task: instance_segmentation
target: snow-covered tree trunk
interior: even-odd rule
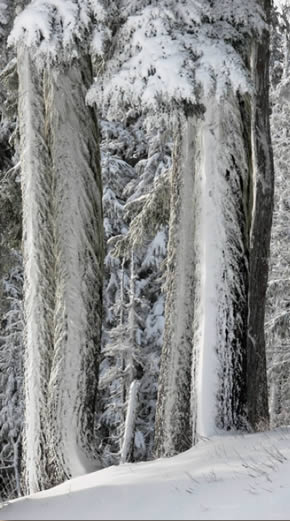
[[[139,380],[134,380],[131,384],[127,398],[126,419],[125,418],[124,432],[120,456],[120,462],[124,463],[130,460],[131,454],[133,449],[135,429],[135,425],[136,421],[138,404],[138,392],[140,384]]]
[[[207,101],[204,118],[200,125],[200,134],[199,167],[197,173],[195,197],[196,217],[195,256],[195,284],[192,382],[192,424],[194,440],[201,436],[211,436],[219,429],[229,430],[244,427],[246,420],[245,404],[246,374],[245,362],[246,358],[247,285],[247,237],[246,233],[248,204],[247,199],[249,169],[243,115],[239,97],[230,90],[222,100],[214,97]]]
[[[247,379],[247,398],[249,423],[255,428],[268,425],[268,403],[264,330],[265,300],[268,276],[268,266],[273,206],[274,184],[274,175],[269,116],[269,32],[264,30],[262,38],[253,43],[251,61],[252,77],[255,89],[252,111],[252,133],[251,137],[252,153],[252,179],[251,202],[252,208],[250,238],[249,273],[249,305],[248,328]],[[271,1],[267,0],[260,0],[260,4],[265,10],[269,22],[270,18]]]
[[[165,336],[162,357],[156,428],[156,453],[168,455],[187,449],[198,436],[211,436],[218,428],[227,429],[241,427],[245,421],[245,372],[247,301],[247,254],[246,231],[248,167],[242,116],[238,97],[230,91],[226,99],[218,99],[215,95],[207,100],[205,113],[184,119],[180,128],[177,148],[175,153],[172,188],[171,215],[168,251]]]
[[[185,117],[181,124],[175,161],[172,189],[171,216],[168,251],[165,336],[162,356],[156,427],[156,455],[170,455],[188,447],[200,436],[211,436],[220,429],[259,428],[267,423],[268,416],[264,332],[264,310],[267,279],[273,192],[273,171],[269,125],[268,86],[269,35],[264,25],[262,29],[232,45],[245,76],[252,75],[254,88],[235,85],[235,79],[219,83],[220,79],[216,70],[217,84],[209,90],[204,84],[206,93],[199,103],[204,106],[204,115]],[[219,2],[213,2],[212,16],[222,30],[224,16]],[[269,21],[270,1],[256,1],[255,6],[263,9]],[[235,14],[227,19],[236,28]],[[231,3],[224,2],[225,15]],[[187,405],[191,399],[191,410]]]
[[[171,186],[171,206],[168,248],[165,317],[166,317],[159,383],[155,430],[155,452],[157,456],[168,455],[187,449],[191,444],[190,407],[190,382],[192,349],[194,285],[194,268],[195,264],[194,247],[195,212],[194,207],[194,193],[196,169],[195,159],[197,144],[198,115],[178,123],[177,141],[174,153]]]
[[[45,109],[40,76],[34,65],[28,49],[22,45],[18,47],[17,57],[19,81],[19,117],[20,139],[21,174],[23,206],[23,240],[24,278],[25,346],[25,390],[24,463],[27,491],[33,492],[45,487],[47,483],[47,411],[46,407],[48,384],[53,347],[53,341],[54,265],[52,209],[52,174],[48,147],[46,142]]]
[[[99,137],[96,116],[93,110],[86,105],[85,96],[92,79],[89,59],[84,57],[60,68],[52,67],[45,74],[45,85],[48,135],[53,181],[53,201],[55,256],[56,260],[55,273],[54,353],[50,377],[48,403],[50,460],[55,467],[56,481],[83,473],[99,467],[94,434],[94,420],[101,325],[102,307],[103,235],[102,210],[102,194],[98,142]]]
[[[86,106],[85,95],[92,79],[89,59],[84,57],[67,66],[50,67],[42,74],[37,71],[25,46],[18,47],[19,96],[19,118],[20,122],[24,245],[26,342],[25,371],[26,401],[25,460],[27,489],[31,492],[100,466],[94,436],[94,420],[101,324],[103,247],[103,235],[100,172],[97,123],[94,110]]]
[[[138,410],[138,393],[140,382],[137,378],[137,366],[140,362],[140,346],[137,339],[138,333],[138,316],[136,310],[136,288],[135,259],[134,251],[132,248],[131,255],[130,293],[130,299],[128,305],[128,334],[129,338],[128,345],[129,348],[125,354],[124,381],[125,388],[124,419],[124,432],[121,446],[120,461],[123,463],[131,459],[134,445],[136,419]]]
[[[226,430],[249,427],[256,429],[267,424],[268,414],[264,330],[265,295],[267,280],[273,193],[273,169],[269,127],[268,80],[269,35],[265,29],[261,38],[253,39],[250,68],[255,89],[252,94],[242,94],[229,87],[224,94],[206,96],[202,101],[204,115],[185,117],[181,124],[176,152],[172,188],[171,213],[167,268],[166,319],[156,423],[156,455],[169,455],[187,448],[200,436],[210,437],[220,429]]]

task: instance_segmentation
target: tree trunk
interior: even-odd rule
[[[174,454],[187,449],[191,444],[190,407],[190,384],[194,306],[194,268],[195,264],[194,243],[195,218],[194,201],[196,166],[198,115],[187,119],[183,119],[178,123],[176,144],[174,152],[171,191],[169,235],[167,265],[167,271],[164,338],[162,351],[155,428],[155,453],[157,457]]]
[[[289,206],[290,194],[289,190],[290,134],[289,124],[290,118],[290,99],[289,80],[290,52],[288,52],[288,65],[284,64],[283,76],[279,79],[273,76],[272,93],[272,106],[271,125],[275,170],[275,196],[272,231],[271,236],[270,272],[267,293],[266,318],[266,336],[267,370],[269,393],[269,407],[271,428],[290,424],[290,361],[289,354],[290,320],[289,298],[290,292],[290,247],[289,240],[290,218]],[[285,55],[285,49],[273,38],[272,43],[274,52],[282,49]],[[289,13],[282,18],[279,25],[285,23],[290,27],[290,5]]]
[[[96,440],[94,436],[94,421],[100,341],[102,308],[103,231],[102,214],[102,192],[98,143],[98,131],[95,112],[85,104],[85,96],[92,79],[89,59],[83,58],[62,69],[51,68],[46,75],[46,93],[47,121],[53,177],[54,198],[53,202],[55,253],[56,258],[55,273],[56,289],[54,323],[54,354],[49,384],[48,413],[50,424],[49,440],[50,460],[55,468],[56,481],[61,481],[67,477],[78,475],[100,467],[96,449]]]
[[[19,112],[21,175],[23,206],[24,301],[25,321],[25,406],[24,463],[27,491],[31,493],[47,486],[47,412],[46,408],[48,383],[53,349],[53,324],[54,278],[53,229],[51,200],[52,180],[49,152],[46,141],[45,130],[45,109],[42,91],[41,78],[32,61],[29,50],[19,45],[17,58],[19,79]]]
[[[19,94],[19,112],[21,143],[25,284],[26,350],[26,367],[25,371],[26,403],[25,466],[27,470],[27,486],[29,493],[60,482],[66,478],[94,470],[100,466],[94,434],[94,421],[101,325],[102,299],[103,237],[100,164],[98,144],[98,129],[94,111],[85,104],[85,95],[92,79],[89,59],[84,58],[65,67],[47,69],[43,75],[36,71],[27,49],[18,49]]]
[[[248,347],[247,357],[248,361],[248,380],[247,395],[249,421],[254,429],[268,426],[268,402],[264,330],[265,300],[268,276],[268,267],[273,206],[274,184],[274,175],[272,151],[270,132],[269,111],[269,32],[264,30],[263,37],[258,41],[253,43],[251,62],[252,79],[256,90],[253,102],[252,119],[252,208],[250,240],[250,253],[249,264],[250,268],[249,283]],[[265,0],[259,2],[265,9],[268,21],[270,20],[270,0]]]
[[[174,159],[174,174],[170,232],[168,252],[169,258],[167,269],[168,283],[166,297],[166,323],[161,368],[156,427],[156,455],[170,455],[190,447],[197,437],[213,435],[219,428],[227,430],[245,425],[245,374],[247,303],[247,201],[248,173],[247,150],[239,98],[230,92],[226,99],[208,98],[204,115],[185,118],[179,132],[179,140]]]
[[[140,384],[139,380],[133,380],[130,386],[127,399],[126,417],[124,427],[124,432],[120,454],[120,462],[124,463],[130,460],[130,459],[134,444],[135,431],[135,427],[138,405],[138,392]]]
[[[249,170],[248,165],[247,146],[239,97],[233,92],[229,90],[227,97],[220,99],[213,97],[207,101],[207,108],[199,129],[200,137],[199,167],[197,171],[195,204],[196,210],[196,225],[195,248],[196,254],[195,283],[192,384],[192,403],[193,439],[203,436],[207,437],[216,433],[218,429],[229,430],[245,427],[246,421],[245,403],[246,399],[246,336],[248,279],[247,218],[248,210],[247,197]]]
[[[252,95],[233,92],[230,87],[222,98],[212,95],[203,100],[204,115],[181,117],[174,160],[168,254],[164,345],[161,359],[160,380],[156,418],[155,447],[157,456],[170,455],[186,449],[200,437],[208,437],[222,430],[251,428],[258,429],[267,425],[268,413],[264,327],[264,314],[273,200],[273,167],[269,123],[268,76],[269,48],[269,34],[265,31],[260,39],[253,42],[250,69],[256,90]],[[270,5],[266,1],[264,6],[269,16]]]

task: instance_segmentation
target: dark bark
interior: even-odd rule
[[[267,426],[269,421],[264,327],[265,299],[268,276],[268,266],[273,205],[274,187],[274,172],[271,141],[269,115],[269,41],[270,37],[269,32],[265,30],[260,40],[255,43],[252,75],[256,91],[255,99],[252,116],[252,132],[253,190],[253,207],[250,238],[249,275],[249,305],[248,328],[247,369],[247,389],[248,417],[250,425],[255,429]],[[266,11],[268,22],[270,19],[270,0],[261,2]]]
[[[167,267],[166,303],[165,312],[166,318],[159,384],[155,430],[155,453],[157,457],[176,454],[190,448],[192,441],[191,416],[190,408],[191,374],[194,298],[194,209],[190,208],[191,214],[186,216],[188,209],[188,199],[193,196],[194,191],[195,163],[194,159],[195,149],[195,122],[192,117],[188,120],[184,119],[177,129],[177,137],[175,150],[173,158],[173,166],[171,186],[171,207]]]

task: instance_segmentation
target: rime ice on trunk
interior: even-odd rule
[[[53,268],[54,260],[53,252],[51,192],[52,188],[52,176],[49,160],[49,153],[45,138],[45,110],[40,76],[32,62],[29,50],[23,46],[19,46],[18,53],[20,146],[23,210],[24,288],[25,327],[25,414],[24,437],[24,463],[27,491],[31,493],[47,486],[47,453],[46,449],[47,439],[47,412],[46,408],[47,390],[52,353],[53,310],[54,290]]]
[[[250,267],[249,294],[248,341],[248,390],[248,412],[250,424],[255,428],[263,425],[267,427],[268,419],[268,404],[264,328],[265,298],[268,275],[268,267],[271,225],[272,221],[274,182],[274,176],[269,119],[269,33],[265,31],[260,41],[253,44],[251,65],[253,82],[256,90],[253,106],[252,117],[252,194],[253,202],[250,239],[250,254],[249,263]],[[270,0],[261,0],[260,4],[264,7],[269,21],[270,11]]]
[[[56,289],[54,323],[54,355],[49,383],[48,412],[50,420],[49,442],[50,460],[55,469],[56,481],[98,468],[99,464],[93,431],[97,382],[98,359],[100,346],[102,303],[103,233],[101,198],[102,194],[98,142],[98,131],[95,112],[85,104],[86,91],[92,79],[89,59],[85,57],[59,69],[52,67],[46,74],[46,99],[49,134],[49,142],[53,175],[54,197],[53,201],[55,252],[56,257],[55,276]]]
[[[227,430],[250,426],[255,429],[267,423],[268,415],[264,331],[264,310],[267,279],[273,192],[273,172],[269,126],[268,80],[269,36],[264,25],[263,34],[258,31],[253,33],[252,44],[253,49],[250,63],[250,38],[232,47],[239,55],[245,75],[252,74],[254,90],[247,84],[245,89],[231,80],[221,83],[216,71],[216,83],[202,100],[205,110],[203,118],[186,118],[180,127],[173,179],[167,273],[166,320],[160,379],[156,426],[156,455],[170,455],[190,446],[190,429],[194,440],[201,436],[211,436],[220,429]],[[262,0],[255,5],[264,8],[269,19],[270,1]],[[190,395],[191,388],[191,412],[188,406]]]
[[[210,436],[216,433],[218,429],[229,430],[245,427],[246,421],[246,349],[248,266],[247,238],[248,188],[248,157],[240,98],[229,89],[228,95],[221,99],[213,97],[207,100],[204,117],[199,126],[199,148],[196,160],[198,162],[194,203],[196,216],[195,253],[195,282],[193,342],[192,385],[192,427],[194,441],[200,436]]]
[[[34,68],[28,49],[18,46],[19,95],[19,118],[20,122],[23,210],[26,339],[25,372],[26,399],[25,412],[25,462],[28,492],[32,492],[61,481],[67,477],[78,475],[99,466],[93,432],[99,351],[100,347],[103,246],[101,188],[97,124],[94,111],[85,105],[85,95],[91,80],[90,61],[86,58],[73,61],[71,65],[48,68],[43,75]]]
[[[248,166],[239,98],[230,92],[226,99],[208,98],[204,115],[190,117],[184,120],[179,130],[178,144],[175,152],[172,190],[170,230],[168,251],[166,317],[164,344],[162,358],[156,429],[156,451],[158,455],[168,455],[187,449],[198,436],[210,436],[220,428],[225,429],[237,428],[245,423],[245,377],[247,298],[247,246],[246,231]]]

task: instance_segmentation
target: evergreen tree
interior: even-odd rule
[[[271,238],[270,272],[267,296],[266,321],[267,355],[269,394],[270,418],[272,426],[289,425],[289,377],[290,373],[289,358],[289,259],[288,249],[289,235],[289,190],[288,186],[289,156],[289,117],[290,113],[289,82],[289,16],[290,6],[285,3],[280,10],[276,9],[273,15],[272,39],[271,80],[271,95],[272,107],[271,122],[275,171],[275,190],[273,224]]]
[[[268,268],[273,205],[274,183],[273,157],[270,133],[269,104],[269,67],[270,35],[269,26],[271,18],[271,2],[267,0],[262,0],[256,3],[263,8],[268,25],[252,45],[251,64],[251,72],[255,95],[253,101],[253,108],[251,126],[252,137],[251,139],[253,163],[253,188],[250,198],[252,205],[252,212],[250,234],[249,269],[249,299],[247,365],[247,403],[249,423],[255,428],[268,423],[268,406],[264,328],[265,312],[265,300],[268,277]]]
[[[19,120],[20,124],[24,246],[26,346],[25,363],[25,426],[25,470],[28,491],[31,492],[100,466],[93,435],[98,356],[100,346],[103,248],[101,187],[98,147],[98,130],[94,111],[85,104],[86,90],[91,82],[90,61],[78,44],[86,33],[89,21],[86,17],[89,6],[67,0],[62,5],[36,0],[17,17],[10,41],[16,43],[19,81]]]
[[[19,158],[17,148],[17,71],[13,52],[7,48],[6,41],[12,26],[14,16],[19,2],[9,2],[2,0],[0,8],[0,40],[1,48],[0,65],[1,69],[0,78],[0,146],[1,150],[0,173],[0,309],[0,372],[1,376],[0,391],[0,430],[1,434],[0,497],[4,499],[20,495],[22,487],[21,481],[22,428],[23,424],[23,338],[22,293],[23,280],[22,257],[20,252],[22,228],[21,223],[21,196]]]
[[[272,178],[271,156],[268,126],[267,86],[260,78],[267,78],[268,42],[266,21],[270,7],[253,1],[242,4],[226,2],[184,3],[167,2],[163,4],[129,4],[122,12],[122,20],[114,37],[111,57],[104,65],[102,91],[95,84],[89,93],[88,100],[98,99],[111,115],[141,105],[151,126],[163,110],[167,130],[175,133],[176,144],[171,182],[170,227],[167,264],[166,319],[156,429],[156,450],[158,455],[173,453],[189,446],[197,436],[208,436],[220,428],[226,429],[244,427],[249,423],[255,428],[259,422],[267,421],[267,397],[263,332],[264,299],[271,216]],[[255,73],[255,63],[263,64],[259,56],[263,49],[264,70],[260,70],[261,77]],[[252,367],[257,371],[260,391],[258,397],[253,379]],[[262,188],[266,190],[265,209],[261,199]],[[167,74],[170,67],[175,69],[174,76]],[[259,241],[257,230],[261,230],[262,245]],[[264,120],[259,120],[261,110]],[[259,142],[258,135],[265,137]],[[263,8],[267,8],[266,19]]]
[[[252,428],[258,428],[260,422],[268,424],[267,391],[263,325],[273,188],[273,175],[268,118],[267,78],[268,74],[268,32],[258,15],[252,20],[249,2],[242,6],[226,2],[212,5],[211,15],[202,25],[211,44],[221,45],[225,54],[229,53],[244,78],[244,83],[236,84],[232,68],[228,75],[225,67],[213,72],[217,85],[208,92],[205,85],[200,86],[206,97],[200,99],[200,114],[195,107],[180,123],[175,166],[173,172],[172,211],[169,240],[168,281],[165,334],[156,425],[156,453],[169,455],[186,448],[200,436],[209,436],[221,429],[245,428],[248,422]],[[257,91],[253,92],[247,79],[250,74]],[[210,62],[204,52],[203,59],[209,68]],[[268,19],[270,6],[265,4]],[[258,2],[255,11],[260,14]]]
[[[21,475],[22,469],[22,438],[23,416],[23,395],[22,391],[23,379],[23,340],[22,336],[23,328],[22,295],[23,278],[21,260],[17,259],[16,266],[11,269],[9,274],[3,281],[3,294],[9,302],[9,310],[2,316],[1,323],[0,350],[0,365],[1,369],[0,382],[1,391],[0,396],[0,444],[1,448],[0,457],[0,498],[5,499],[20,496],[22,491]],[[17,258],[19,254],[15,252]]]
[[[17,13],[8,48],[1,54],[1,104],[0,145],[2,152],[0,170],[1,233],[0,270],[0,441],[0,488],[5,496],[21,494],[21,457],[26,491],[33,492],[104,465],[174,454],[221,430],[264,428],[268,423],[264,319],[273,197],[273,170],[269,123],[269,40],[270,0],[182,0],[115,0],[32,0],[24,10],[27,0],[0,1],[0,38],[3,45]],[[287,148],[289,24],[286,7],[276,18],[272,57],[274,147],[278,172],[267,324],[271,414],[274,426],[288,420],[284,410],[288,402],[287,299],[278,307],[288,262],[287,250],[276,247],[287,235]],[[22,258],[24,269],[24,348],[22,309],[23,277]],[[22,233],[24,257],[19,253]],[[286,130],[280,136],[281,120]],[[102,310],[102,284],[104,288],[104,305]],[[94,103],[98,111],[99,131]]]
[[[138,345],[138,360],[134,361],[134,371],[139,382],[138,403],[135,425],[135,432],[131,431],[134,442],[130,451],[130,460],[140,460],[152,457],[155,411],[160,352],[163,330],[163,297],[160,293],[161,286],[160,267],[166,255],[168,207],[166,217],[162,215],[164,192],[168,193],[167,184],[158,181],[164,177],[168,178],[164,172],[170,163],[170,147],[164,141],[165,132],[155,128],[144,129],[144,113],[140,113],[133,108],[125,115],[120,115],[120,121],[102,121],[102,153],[103,157],[102,166],[104,185],[104,218],[107,243],[107,253],[105,263],[103,350],[103,360],[100,371],[100,378],[102,411],[99,417],[99,436],[102,440],[101,451],[106,464],[120,462],[122,441],[125,430],[127,402],[122,396],[129,396],[127,371],[121,370],[122,364],[120,353],[124,349],[136,351],[134,343],[128,340],[132,326],[130,322],[130,310],[134,305],[136,316],[134,323],[135,334]],[[132,249],[134,253],[135,278],[133,294],[131,287],[131,265]],[[128,225],[131,231],[127,237]],[[111,254],[119,254],[119,259]],[[154,179],[156,187],[152,190]],[[140,212],[140,208],[144,208],[144,212]]]

